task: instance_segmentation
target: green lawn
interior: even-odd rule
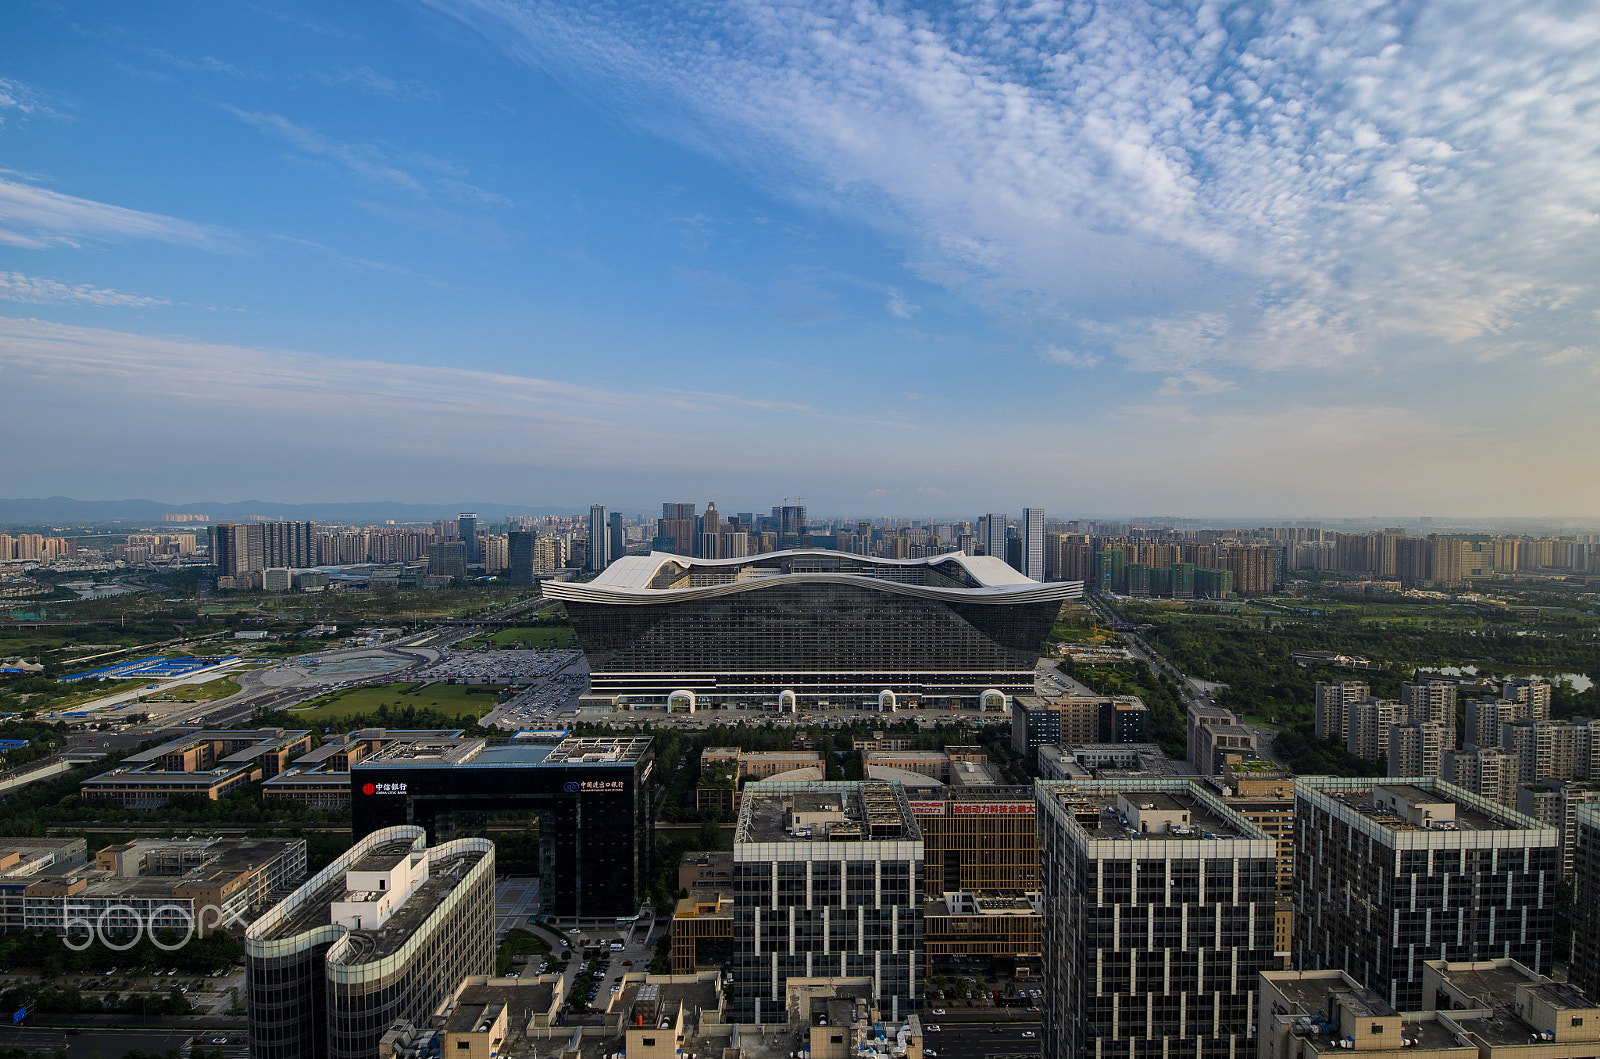
[[[537,648],[562,648],[576,646],[575,632],[569,627],[515,627],[501,630],[489,635],[474,638],[467,646],[474,647],[487,646],[504,649],[520,647]]]
[[[501,686],[433,684],[411,694],[401,694],[417,684],[404,682],[368,686],[335,693],[313,700],[305,706],[289,710],[289,716],[296,723],[312,723],[329,726],[334,719],[376,712],[380,706],[387,705],[392,711],[408,707],[433,710],[461,721],[476,720],[492,710]]]

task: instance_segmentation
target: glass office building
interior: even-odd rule
[[[463,839],[428,848],[421,827],[385,828],[366,837],[258,919],[246,930],[246,965],[251,1054],[261,1059],[365,1059],[378,1054],[380,1038],[398,1019],[423,1024],[466,976],[493,973],[495,931],[495,866],[493,842],[481,838]]]
[[[663,704],[677,692],[689,692],[695,702],[726,705],[774,705],[789,692],[808,705],[859,706],[890,690],[902,704],[972,704],[988,688],[1015,695],[1033,693],[1035,664],[1062,602],[1082,596],[1081,582],[1042,584],[1025,577],[998,558],[950,553],[923,560],[883,560],[830,551],[798,550],[725,560],[703,560],[662,553],[623,557],[592,582],[544,584],[544,595],[563,600],[590,665],[592,695],[625,704]]]
[[[654,755],[650,738],[569,738],[554,746],[511,740],[436,737],[393,741],[350,768],[352,832],[357,838],[401,824],[422,826],[434,842],[479,832],[491,819],[522,813],[538,817],[542,912],[560,919],[631,916],[637,914],[651,854],[650,814],[645,784],[653,768]]]

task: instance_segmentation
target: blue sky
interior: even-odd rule
[[[60,5],[8,4],[0,63],[0,494],[164,499],[493,501],[648,508],[669,497],[746,510],[804,494],[813,512],[956,515],[1041,504],[1054,515],[1600,514],[1600,9],[1585,3],[969,4],[549,4],[520,0],[361,4]]]

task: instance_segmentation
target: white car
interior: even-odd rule
[[[1030,1030],[1026,1030],[1022,1032],[1021,1036],[1026,1039],[1037,1037],[1037,1032]]]
[[[931,1014],[941,1016],[946,1014],[946,1010],[941,1008],[935,1008],[931,1010]]]

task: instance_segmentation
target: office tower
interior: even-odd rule
[[[1442,755],[1448,749],[1453,749],[1453,728],[1433,722],[1408,722],[1391,725],[1388,732],[1387,757],[1387,775],[1393,777],[1441,777]]]
[[[1586,804],[1575,809],[1576,840],[1573,870],[1572,933],[1569,975],[1572,982],[1591,996],[1600,996],[1600,805]]]
[[[1422,1004],[1422,964],[1428,960],[1474,961],[1509,957],[1542,974],[1552,965],[1556,891],[1561,865],[1558,834],[1502,806],[1442,780],[1394,781],[1301,777],[1296,784],[1296,967],[1303,970],[1342,968],[1400,1010],[1418,1010]]]
[[[1273,967],[1276,847],[1274,839],[1206,790],[1181,780],[1039,782],[1035,784],[1044,914],[1043,970],[1046,981],[1041,1042],[1045,1059],[1244,1056],[1257,1021],[1253,986],[1258,972]]]
[[[1007,527],[1007,517],[1000,513],[989,513],[980,523],[981,540],[980,545],[986,554],[1005,560],[1006,555]]]
[[[538,570],[536,551],[537,535],[531,531],[513,530],[508,535],[507,547],[508,575],[511,584],[515,586],[532,586],[535,582],[535,574]]]
[[[695,503],[672,503],[663,503],[663,513],[657,529],[657,537],[671,541],[670,551],[681,556],[692,556],[694,552],[696,520],[695,515]]]
[[[806,532],[807,510],[804,506],[793,505],[773,506],[772,518],[777,535],[777,546],[781,549],[795,548],[800,546],[802,537]]]
[[[465,562],[469,564],[475,564],[483,561],[479,547],[477,533],[477,526],[478,516],[474,513],[463,513],[458,516],[456,529],[458,538],[464,545]]]
[[[1040,508],[1024,508],[1021,527],[1022,553],[1021,573],[1039,582],[1046,579],[1045,564],[1045,517],[1044,510]]]
[[[616,560],[625,555],[627,545],[621,512],[614,512],[609,515],[607,545],[608,543],[608,563]]]
[[[765,782],[746,786],[734,840],[734,949],[729,1020],[740,1023],[786,1024],[787,984],[791,978],[870,978],[876,1005],[895,1019],[917,1007],[922,991],[924,842],[901,785],[868,782],[800,783]]]
[[[722,523],[714,502],[708,502],[706,509],[698,524],[699,529],[695,553],[696,558],[717,559],[722,557],[720,553],[720,540]]]
[[[423,828],[392,827],[367,836],[253,923],[245,932],[246,966],[251,1054],[260,1059],[367,1059],[378,1054],[379,1041],[395,1020],[425,1021],[464,977],[494,970],[495,910],[494,843],[482,838],[460,839],[427,849]]]
[[[1315,689],[1315,717],[1316,733],[1319,738],[1334,740],[1342,744],[1347,740],[1348,707],[1369,697],[1370,689],[1367,683],[1341,680],[1330,683],[1317,683]]]
[[[591,505],[588,521],[588,548],[586,569],[592,572],[602,572],[608,565],[609,550],[606,539],[607,529],[606,509],[602,504]]]
[[[438,541],[429,548],[429,575],[459,578],[466,578],[465,545],[463,541]]]
[[[616,737],[569,738],[552,747],[519,740],[496,746],[481,738],[419,737],[393,741],[350,766],[351,834],[360,838],[405,824],[419,824],[436,841],[491,814],[537,813],[542,912],[561,918],[609,918],[636,915],[651,852],[650,813],[645,783],[655,763],[650,738]]]
[[[1390,726],[1404,720],[1403,709],[1397,701],[1368,698],[1347,706],[1346,737],[1346,749],[1353,756],[1372,762],[1383,762],[1388,754]]]
[[[957,538],[960,550],[964,555],[971,556],[975,555],[977,551],[977,538],[973,533],[967,532],[962,532]]]
[[[592,698],[664,704],[671,693],[682,690],[726,705],[775,704],[786,691],[809,703],[875,704],[884,689],[913,702],[970,705],[988,688],[1008,694],[1032,694],[1038,657],[1062,601],[1082,594],[1079,583],[1040,584],[1019,580],[999,559],[948,554],[894,565],[840,552],[807,550],[714,563],[660,555],[628,556],[588,583],[545,583],[544,596],[562,599],[590,664]]]

